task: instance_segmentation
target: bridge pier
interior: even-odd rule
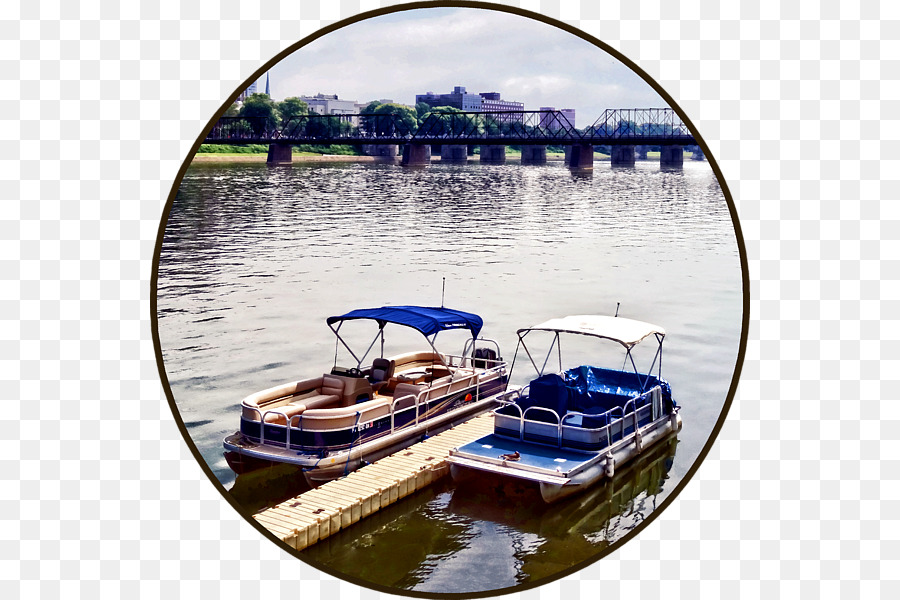
[[[396,162],[399,152],[399,146],[395,144],[366,144],[362,146],[364,154],[375,157],[376,162],[384,162],[391,163]]]
[[[441,147],[441,162],[454,163],[463,163],[467,162],[467,145],[450,145],[446,144]]]
[[[267,157],[267,164],[292,164],[292,147],[288,144],[270,144],[269,147]]]
[[[683,147],[679,145],[677,146],[673,145],[671,146],[661,146],[660,151],[660,163],[661,167],[674,168],[679,168],[683,167]]]
[[[521,164],[529,164],[533,165],[540,164],[546,164],[547,158],[547,146],[538,146],[522,145]]]
[[[611,166],[634,166],[635,162],[635,157],[634,146],[628,145],[615,145],[611,147]]]
[[[498,164],[503,164],[506,160],[506,146],[502,145],[480,145],[480,162],[484,162]]]
[[[566,162],[569,167],[573,169],[584,170],[593,170],[594,150],[593,145],[587,144],[576,144],[568,147]]]
[[[403,152],[401,162],[401,166],[426,166],[430,164],[431,150],[430,145],[424,144],[415,144],[409,143],[403,146]]]

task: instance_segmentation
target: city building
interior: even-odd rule
[[[251,95],[257,92],[257,85],[256,81],[252,82],[238,97],[237,101],[241,102]]]
[[[541,114],[540,126],[548,129],[551,131],[556,131],[562,128],[562,124],[560,121],[566,119],[571,127],[575,127],[575,109],[561,109],[558,111],[560,114],[558,119],[548,114]],[[543,113],[557,110],[553,107],[540,107],[540,111]]]
[[[500,93],[497,92],[479,93],[482,99],[481,112],[498,111],[524,111],[524,104],[520,102],[502,100]]]
[[[483,97],[479,94],[472,94],[467,92],[465,87],[461,86],[455,86],[452,93],[446,94],[436,94],[430,91],[425,94],[416,94],[416,104],[423,102],[433,107],[447,106],[459,109],[466,112],[482,110],[482,103]]]
[[[336,94],[323,94],[319,93],[314,96],[300,96],[299,99],[307,103],[310,112],[314,112],[318,114],[325,115],[357,114],[358,110],[358,103],[354,100],[340,100]]]

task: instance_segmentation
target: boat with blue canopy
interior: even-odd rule
[[[479,475],[491,475],[537,484],[544,501],[551,502],[575,493],[604,477],[612,477],[617,467],[634,459],[647,448],[664,440],[681,429],[681,419],[668,382],[661,378],[662,346],[666,333],[662,327],[627,318],[595,315],[579,315],[553,319],[518,331],[519,342],[512,369],[521,346],[538,375],[526,385],[502,395],[503,405],[494,411],[494,433],[453,450],[448,460],[454,480],[461,481]],[[560,342],[561,334],[580,335],[617,342],[625,349],[625,366],[620,370],[580,364],[564,370]],[[540,366],[525,343],[525,337],[534,332],[549,332],[552,336],[548,353]],[[658,343],[650,368],[645,372],[639,372],[632,352],[636,345],[649,338]],[[547,367],[555,348],[558,358],[559,370],[549,373]]]
[[[476,314],[443,307],[388,306],[354,310],[325,320],[336,337],[334,366],[328,373],[275,386],[243,398],[240,430],[224,439],[225,455],[230,467],[238,473],[275,463],[287,463],[301,467],[310,486],[335,478],[497,406],[497,399],[507,390],[508,372],[496,341],[480,337],[484,320]],[[401,353],[385,356],[385,330],[389,324],[409,328],[421,334],[427,345]],[[355,348],[340,333],[360,320],[376,326],[375,335],[367,347]],[[439,333],[458,329],[467,336],[459,354],[440,353],[435,344]],[[348,365],[338,366],[340,351],[349,352]],[[381,350],[370,358],[377,344]]]

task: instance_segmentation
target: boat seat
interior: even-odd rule
[[[308,409],[327,408],[336,406],[340,403],[341,397],[336,395],[328,394],[329,395],[319,394],[313,396],[309,396],[302,399],[291,402],[287,405],[267,411],[266,420],[267,423],[275,423],[283,425],[292,417],[301,414]]]
[[[344,383],[340,378],[330,375],[324,375],[320,378],[308,379],[267,391],[247,398],[243,403],[258,407],[261,412],[266,413],[265,422],[270,423],[285,425],[291,417],[301,414],[307,409],[318,408],[327,408],[340,405],[344,389]],[[295,392],[285,399],[279,399],[277,395],[289,390]],[[266,407],[267,396],[276,398],[276,402],[269,402],[270,408]],[[252,413],[248,416],[253,417]]]
[[[383,358],[374,358],[368,379],[372,386],[373,391],[377,392],[386,385],[393,375],[395,366],[395,361]]]
[[[310,409],[303,414],[303,430],[330,430],[353,427],[360,422],[366,422],[390,414],[390,403],[385,399],[377,398],[351,406],[323,409]]]
[[[395,400],[403,399],[395,405],[395,411],[415,405],[416,398],[423,388],[423,387],[415,384],[405,383],[397,383],[393,396]]]
[[[539,407],[553,410],[561,418],[567,413],[568,391],[562,377],[554,373],[541,376],[529,383],[529,390],[527,398],[520,405],[523,410],[532,407]],[[554,418],[550,414],[543,411],[531,411],[527,417],[532,420],[544,421]]]

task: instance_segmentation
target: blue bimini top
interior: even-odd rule
[[[385,306],[387,307],[355,310],[340,316],[329,317],[326,321],[328,325],[341,321],[357,319],[371,319],[377,321],[381,329],[387,323],[392,323],[412,327],[426,336],[432,335],[444,330],[465,328],[471,330],[473,338],[477,337],[483,325],[482,317],[474,314],[442,307],[397,306]]]

